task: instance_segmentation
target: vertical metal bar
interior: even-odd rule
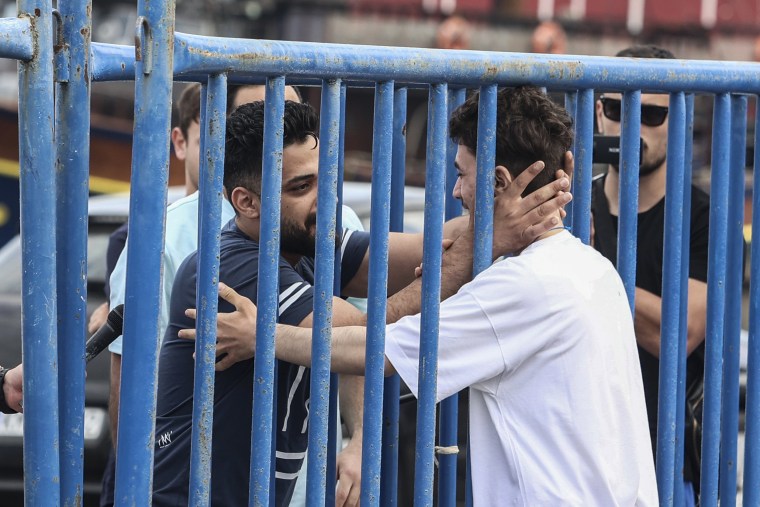
[[[363,429],[361,503],[365,506],[379,506],[382,451],[382,418],[384,367],[384,353],[386,314],[388,249],[388,233],[390,222],[390,205],[393,137],[394,81],[376,83],[373,135],[371,217],[369,264],[371,268],[369,274],[365,388]]]
[[[683,487],[675,476],[675,439],[679,333],[680,315],[680,291],[682,231],[683,176],[685,133],[685,98],[682,91],[670,95],[668,119],[667,190],[665,201],[664,249],[662,292],[662,303],[658,411],[657,456],[656,455],[658,488],[661,505],[673,505],[674,487]]]
[[[326,466],[328,439],[330,385],[330,366],[335,247],[336,200],[340,141],[340,102],[341,80],[323,80],[320,119],[319,173],[318,190],[314,297],[312,348],[311,385],[309,420],[307,487],[307,497],[316,505],[323,505],[325,501],[326,479]]]
[[[693,141],[693,128],[694,94],[686,94],[685,98],[686,116],[686,134],[684,152],[684,174],[683,189],[684,187],[682,218],[682,235],[681,252],[686,254],[681,257],[679,324],[678,363],[678,383],[676,403],[676,426],[675,461],[674,470],[683,470],[685,443],[684,435],[686,366],[687,357],[686,350],[687,333],[688,283],[690,257],[691,205]],[[683,505],[684,489],[676,486],[674,494],[674,505],[679,506]]]
[[[261,195],[262,207],[259,245],[260,249],[257,289],[257,340],[254,361],[254,379],[253,412],[249,490],[249,505],[258,507],[269,506],[272,477],[273,414],[275,409],[273,398],[275,365],[274,341],[278,310],[280,223],[280,203],[282,179],[284,97],[285,77],[279,76],[268,78],[266,83]]]
[[[733,507],[736,503],[737,469],[737,444],[739,425],[739,374],[741,319],[742,309],[743,256],[744,186],[744,178],[746,149],[747,111],[747,96],[735,95],[731,97],[731,142],[727,238],[726,279],[726,300],[723,357],[723,393],[721,435],[720,477],[719,484],[721,506]]]
[[[138,3],[138,37],[140,49],[135,65],[135,108],[130,205],[129,233],[131,237],[140,237],[141,241],[129,242],[125,294],[124,345],[122,360],[119,418],[118,447],[130,451],[117,453],[117,477],[115,499],[116,505],[149,505],[151,499],[157,375],[157,357],[160,340],[158,326],[163,245],[169,160],[173,51],[174,9],[171,1],[152,2],[144,0]]]
[[[79,505],[83,495],[84,402],[85,364],[84,360],[85,322],[87,311],[87,283],[83,271],[87,263],[89,154],[89,115],[90,87],[89,64],[91,19],[89,14],[92,2],[63,2],[59,5],[64,42],[57,50],[68,53],[68,58],[62,59],[62,65],[71,66],[58,74],[68,74],[66,81],[57,85],[56,101],[57,195],[56,217],[58,308],[59,363],[60,471],[61,504],[66,505]]]
[[[441,246],[443,235],[444,201],[447,152],[448,92],[446,83],[431,85],[428,104],[428,135],[426,155],[426,184],[423,262],[426,268],[422,277],[420,345],[418,383],[418,404],[416,434],[415,479],[415,507],[433,506],[433,466],[435,435],[435,414],[437,378],[441,262],[442,257]]]
[[[746,395],[745,406],[745,439],[743,493],[743,505],[747,507],[760,505],[760,312],[760,263],[760,249],[756,244],[751,250],[749,324]],[[760,168],[760,115],[756,114],[755,123],[753,174],[752,238],[760,238]],[[756,111],[760,101],[760,97],[755,96]]]
[[[60,504],[58,381],[58,354],[56,330],[57,317],[55,220],[56,204],[51,199],[38,197],[55,195],[56,185],[54,157],[54,132],[52,7],[50,0],[18,0],[18,12],[31,18],[35,44],[34,59],[19,64],[19,143],[22,261],[22,322],[24,377],[24,473],[25,501],[27,505]]]
[[[382,453],[380,505],[394,507],[397,503],[399,424],[399,411],[400,377],[396,373],[384,380]],[[406,137],[407,103],[407,88],[403,87],[395,89],[394,94],[392,162],[391,179],[390,223],[389,229],[393,232],[403,232],[404,226],[404,198],[405,176]]]
[[[328,484],[336,484],[336,464],[338,444],[342,445],[342,441],[337,443],[339,421],[338,416],[339,375],[332,373],[330,383],[330,394],[326,482]],[[340,82],[340,113],[337,194],[336,221],[335,230],[338,235],[342,234],[343,229],[342,216],[344,171],[345,156],[344,158],[346,105],[346,82]],[[334,294],[339,297],[341,293],[341,264],[342,260],[340,250],[336,248],[334,267]],[[325,505],[335,505],[335,488],[327,487]]]
[[[589,244],[590,230],[590,216],[593,140],[594,101],[593,97],[594,93],[592,88],[578,91],[578,98],[576,120],[575,155],[575,173],[573,179],[573,215],[572,232],[585,243]]]
[[[565,93],[565,108],[571,116],[574,126],[577,126],[577,115],[578,93],[577,91],[569,91]],[[575,201],[571,201],[568,207],[566,206],[567,215],[563,221],[570,230],[573,231],[573,212]],[[570,150],[575,156],[576,153],[576,147],[577,135],[572,137],[573,138]],[[574,192],[575,184],[575,180],[577,173],[572,175],[573,181],[572,188]]]
[[[624,92],[622,103],[621,148],[619,168],[620,183],[619,188],[619,235],[617,245],[617,268],[625,287],[631,311],[634,312],[634,301],[636,278],[637,227],[639,194],[640,140],[641,94],[640,90]]]
[[[487,85],[480,88],[478,111],[478,129],[476,161],[477,172],[476,187],[476,203],[475,210],[471,210],[475,215],[474,259],[473,264],[473,276],[488,268],[492,262],[493,209],[494,189],[494,179],[496,140],[497,85]]]
[[[728,213],[730,154],[731,110],[730,98],[728,94],[722,93],[715,96],[714,107],[712,151],[710,225],[708,253],[708,304],[706,322],[706,344],[704,402],[700,500],[702,505],[706,507],[716,506],[718,502],[718,485],[720,434],[720,413],[722,384],[723,348],[727,242],[726,228]]]
[[[210,495],[213,413],[216,349],[216,326],[218,302],[218,294],[221,205],[223,182],[226,112],[226,74],[209,76],[205,89],[206,105],[202,120],[204,147],[201,153],[199,187],[200,192],[197,284],[196,291],[196,306],[198,310],[195,364],[190,475],[190,505],[209,505]]]
[[[438,484],[438,502],[441,507],[453,507],[456,503],[456,491],[457,483],[456,479],[458,454],[440,454],[438,458],[439,479]],[[439,445],[443,447],[449,447],[457,445],[458,431],[459,394],[455,394],[440,402]],[[449,139],[447,145],[446,186],[445,205],[445,218],[449,220],[462,214],[462,203],[453,197],[453,190],[458,178],[454,163],[458,145]],[[449,90],[448,117],[450,118],[453,111],[463,103],[465,99],[466,90],[462,88],[454,90]]]
[[[494,181],[496,134],[496,118],[497,110],[496,101],[497,89],[496,85],[481,86],[478,111],[478,137],[476,159],[477,172],[476,189],[475,229],[473,261],[473,277],[491,265],[492,259],[493,211]],[[470,450],[468,442],[465,501],[468,507],[472,504],[471,467]]]
[[[446,200],[445,215],[447,220],[462,215],[463,210],[461,201],[453,197],[453,191],[458,178],[456,169],[454,163],[458,146],[454,141],[448,138],[447,145],[446,191]],[[454,110],[462,104],[466,98],[466,89],[461,88],[453,90],[449,90],[449,118]]]

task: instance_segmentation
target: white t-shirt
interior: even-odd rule
[[[519,255],[494,264],[441,305],[437,395],[439,401],[470,386],[470,438],[474,503],[478,506],[654,506],[659,504],[637,348],[630,311],[623,284],[614,268],[604,257],[565,231],[530,245]],[[406,317],[387,329],[385,354],[416,396],[418,387],[418,370],[420,315]]]

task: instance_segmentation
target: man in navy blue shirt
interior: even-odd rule
[[[310,327],[312,319],[318,159],[318,118],[311,106],[288,101],[285,106],[283,152],[279,318],[280,322]],[[178,339],[177,330],[193,326],[193,321],[185,316],[185,309],[195,306],[197,253],[187,258],[179,268],[172,294],[168,327],[160,354],[154,473],[154,505],[186,505],[188,498],[194,363],[194,342]],[[260,196],[264,109],[262,101],[242,106],[228,119],[224,183],[237,216],[222,229],[220,249],[220,280],[256,301],[259,250]],[[234,354],[220,360],[215,380],[211,499],[213,505],[247,505],[251,435],[253,360],[249,357],[241,362]],[[277,362],[276,505],[288,505],[307,448],[310,372],[306,368],[282,362]],[[342,243],[342,278],[345,285],[353,278],[363,261],[370,241],[366,233],[345,234]],[[349,304],[336,298],[335,321],[338,326],[356,322],[362,315]],[[222,301],[219,311],[231,311],[231,307]]]

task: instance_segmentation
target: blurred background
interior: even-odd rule
[[[206,35],[356,44],[454,48],[498,51],[559,53],[609,56],[635,42],[651,42],[668,48],[680,58],[752,61],[760,58],[760,4],[754,0],[689,0],[612,2],[605,0],[290,0],[176,0],[176,31]],[[133,82],[92,84],[91,190],[96,194],[127,190],[130,172],[133,105]],[[0,149],[0,246],[18,232],[18,189],[17,78],[15,61],[0,60]],[[371,164],[373,91],[369,89],[351,89],[347,99],[346,180],[369,180]],[[93,2],[93,41],[133,45],[137,3],[132,0]],[[423,181],[426,108],[426,93],[412,90],[409,96],[408,123],[408,183],[422,185]],[[711,97],[697,98],[694,159],[695,178],[704,186],[709,186]],[[0,16],[16,17],[16,1],[0,0]],[[183,178],[181,166],[173,160],[169,183],[180,184]],[[304,98],[319,108],[319,89],[304,89]],[[754,104],[751,100],[750,125],[754,125]],[[175,85],[177,94],[183,85]]]

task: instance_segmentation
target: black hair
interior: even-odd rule
[[[658,59],[675,59],[673,53],[666,49],[653,45],[635,45],[620,51],[615,56],[620,57],[653,58]]]
[[[264,129],[264,101],[259,101],[241,105],[227,118],[224,169],[224,186],[229,196],[235,187],[244,187],[260,196]],[[285,100],[283,123],[283,149],[293,144],[306,142],[308,138],[313,138],[316,147],[318,140],[318,132],[319,120],[316,112],[311,105]]]
[[[523,195],[527,195],[554,180],[556,171],[562,167],[565,152],[569,149],[573,138],[572,121],[566,110],[554,102],[538,88],[531,86],[522,86],[514,88],[504,88],[497,93],[496,148],[496,164],[505,166],[514,178],[539,159],[545,163],[545,167],[526,188]],[[453,113],[449,125],[449,133],[453,141],[464,145],[476,155],[479,93],[475,92]]]

